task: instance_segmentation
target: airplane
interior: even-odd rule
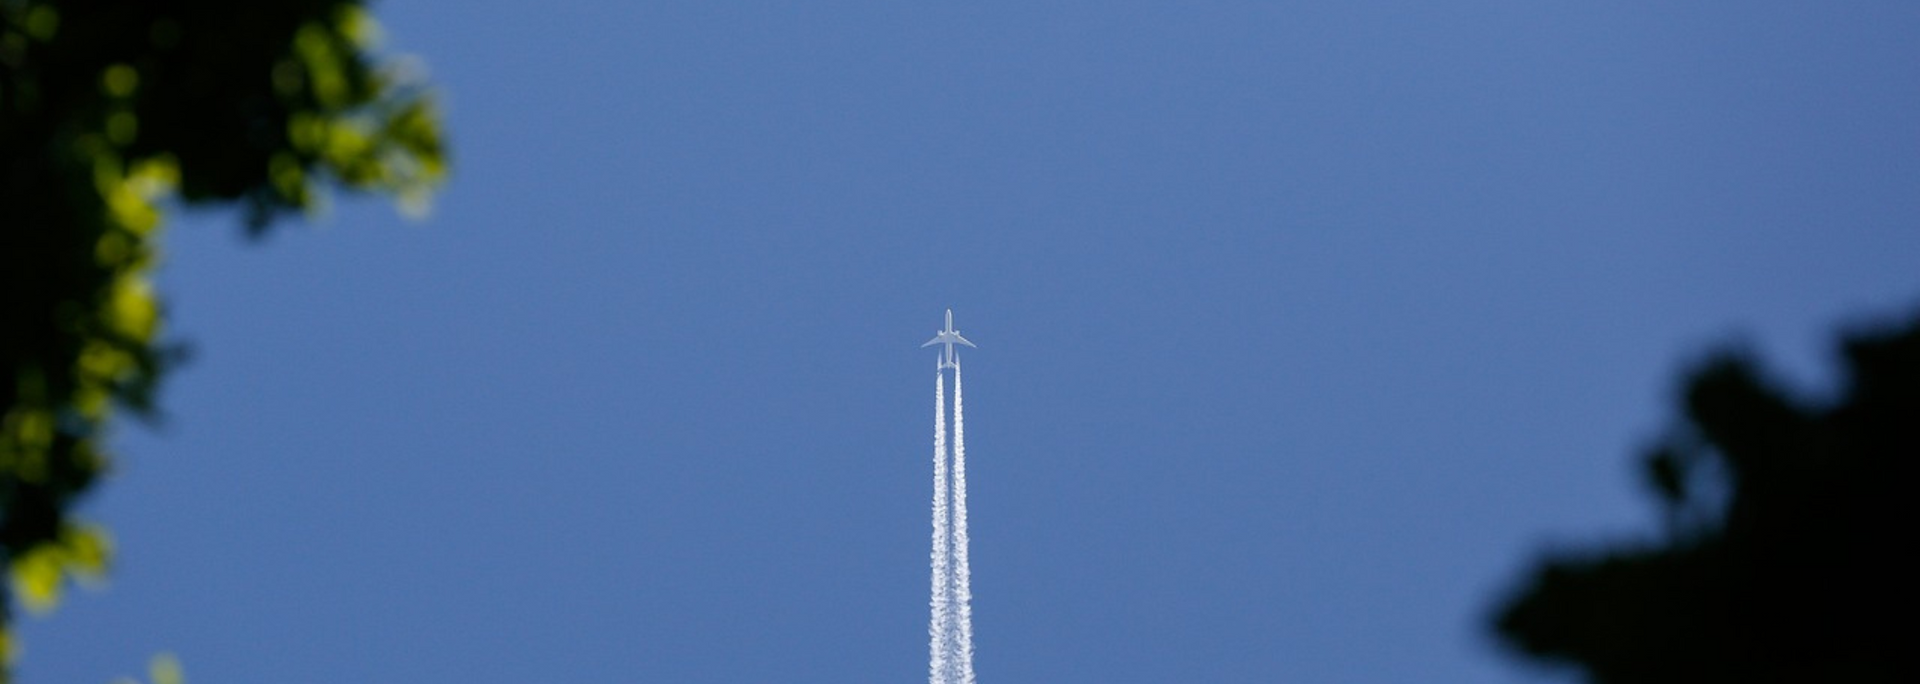
[[[922,345],[923,348],[937,344],[944,344],[944,354],[936,369],[958,368],[953,346],[955,343],[971,347],[977,346],[961,336],[959,332],[953,328],[952,313],[950,308],[946,312],[946,323],[945,330],[936,331],[936,337]]]

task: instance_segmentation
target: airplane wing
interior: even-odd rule
[[[974,344],[964,338],[957,333],[953,335],[955,342],[965,345],[965,346],[978,348]]]
[[[922,348],[938,344],[943,340],[940,336],[936,336],[935,338],[923,344]]]

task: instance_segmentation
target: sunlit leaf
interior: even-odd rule
[[[41,546],[12,562],[11,573],[14,587],[27,609],[35,614],[45,614],[58,604],[62,588],[61,553],[56,547]]]
[[[139,82],[138,74],[131,66],[124,64],[114,64],[105,69],[102,75],[102,86],[104,90],[110,97],[123,98],[131,96],[137,87]]]
[[[149,665],[149,674],[152,684],[186,684],[182,668],[177,658],[172,653],[162,653],[153,657]]]

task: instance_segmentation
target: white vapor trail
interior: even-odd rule
[[[937,366],[933,505],[929,642],[930,653],[929,684],[974,684],[969,548],[962,384],[958,362],[957,357]],[[949,442],[944,376],[946,366],[955,369],[951,442]]]
[[[957,614],[954,619],[956,629],[954,649],[959,684],[975,684],[973,665],[973,642],[971,629],[969,542],[967,520],[967,493],[961,370],[957,357],[954,361],[955,379],[954,416],[953,515],[954,601]]]
[[[944,371],[936,368],[936,414],[934,444],[934,485],[932,523],[931,579],[930,655],[929,672],[930,684],[950,684],[951,678],[949,654],[952,648],[950,628],[950,594],[952,587],[949,570],[951,564],[950,551],[947,454],[944,395]]]

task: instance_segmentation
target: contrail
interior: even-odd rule
[[[930,647],[929,684],[974,684],[969,549],[962,390],[959,361],[952,346],[976,346],[953,329],[952,312],[947,310],[945,329],[936,332],[935,338],[921,346],[943,345],[942,354],[936,365],[936,412],[934,450],[934,473],[929,640]],[[943,371],[949,367],[955,370],[951,446],[949,452]]]
[[[954,361],[955,379],[954,419],[953,512],[954,602],[957,606],[954,658],[957,666],[960,684],[975,684],[973,665],[973,644],[971,628],[969,542],[967,520],[967,493],[961,370],[957,357]]]
[[[934,444],[934,484],[932,529],[931,576],[930,660],[929,667],[930,684],[949,684],[951,680],[949,654],[952,636],[949,630],[951,581],[949,576],[950,556],[947,455],[944,395],[944,371],[936,368],[936,414]]]

